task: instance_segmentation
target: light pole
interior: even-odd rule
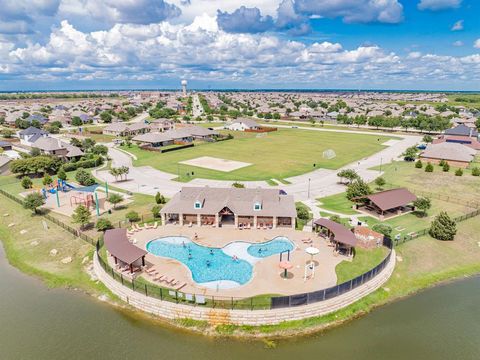
[[[383,159],[381,156],[380,168],[379,172],[381,173],[382,171],[382,167]]]
[[[308,182],[308,196],[307,194],[309,200],[310,198],[310,184],[311,180],[309,177]]]

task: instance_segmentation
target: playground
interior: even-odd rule
[[[38,192],[44,197],[45,201],[43,208],[67,216],[71,217],[76,208],[80,205],[87,207],[93,215],[99,216],[113,209],[113,205],[107,202],[109,190],[108,185],[102,186],[97,184],[89,186],[83,186],[63,180],[56,180],[52,185],[41,187],[34,187],[33,191]],[[32,191],[28,191],[20,194],[21,196],[25,196]],[[123,201],[130,202],[129,198]]]

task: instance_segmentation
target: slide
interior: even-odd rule
[[[65,187],[72,189],[74,189],[76,188],[72,185],[66,182],[65,183]]]

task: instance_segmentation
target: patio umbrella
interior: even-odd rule
[[[293,265],[290,261],[284,260],[286,261],[282,261],[279,263],[279,267],[284,270],[284,278],[287,278],[288,270],[292,268],[293,266]]]
[[[309,247],[305,249],[305,252],[311,256],[311,262],[313,262],[313,256],[318,254],[321,251],[317,248],[313,247]]]

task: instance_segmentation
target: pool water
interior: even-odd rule
[[[256,257],[263,258],[267,257],[287,251],[292,251],[294,247],[292,242],[288,238],[279,236],[267,242],[258,244],[253,244],[249,246],[247,250],[250,255]]]
[[[241,285],[245,284],[252,278],[253,270],[253,263],[259,258],[263,258],[289,250],[293,250],[293,244],[288,238],[282,237],[277,237],[270,241],[260,244],[251,244],[244,242],[237,242],[227,245],[231,248],[231,244],[246,248],[246,252],[250,256],[242,257],[240,250],[237,257],[228,254],[221,249],[202,246],[192,242],[189,238],[181,236],[170,236],[153,240],[148,243],[146,247],[147,251],[157,256],[171,258],[179,261],[186,265],[191,272],[193,279],[196,283],[214,285],[220,287],[223,282],[224,286],[232,287],[232,284]]]

